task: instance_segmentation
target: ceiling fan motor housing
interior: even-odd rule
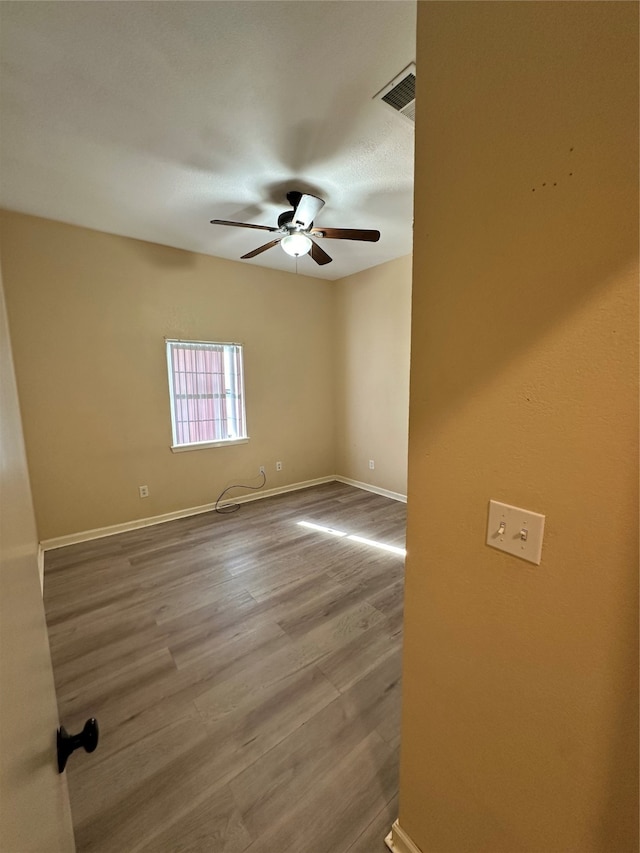
[[[277,223],[280,228],[288,226],[291,222],[293,218],[295,210],[289,210],[282,213],[278,216]]]

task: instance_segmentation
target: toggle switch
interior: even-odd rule
[[[545,520],[544,515],[518,507],[491,500],[489,504],[486,544],[493,547],[538,565],[541,561],[541,554]]]

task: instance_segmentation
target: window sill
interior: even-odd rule
[[[231,439],[209,442],[202,442],[172,446],[170,448],[173,453],[181,452],[219,447],[242,444],[248,443],[249,439],[247,436],[246,438],[236,439]]]

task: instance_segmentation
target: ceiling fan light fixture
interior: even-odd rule
[[[280,244],[286,253],[293,257],[297,257],[306,254],[310,251],[312,244],[311,239],[306,235],[299,233],[293,233],[284,237],[280,242]]]

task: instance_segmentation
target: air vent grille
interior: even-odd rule
[[[403,115],[407,118],[412,122],[415,123],[415,99],[409,103],[406,108],[401,111]]]
[[[385,86],[374,98],[380,100],[395,111],[411,122],[415,123],[415,87],[416,83],[415,68],[415,62],[411,64]]]
[[[410,73],[406,76],[386,94],[382,96],[382,100],[400,112],[411,103],[415,101],[415,75]]]

